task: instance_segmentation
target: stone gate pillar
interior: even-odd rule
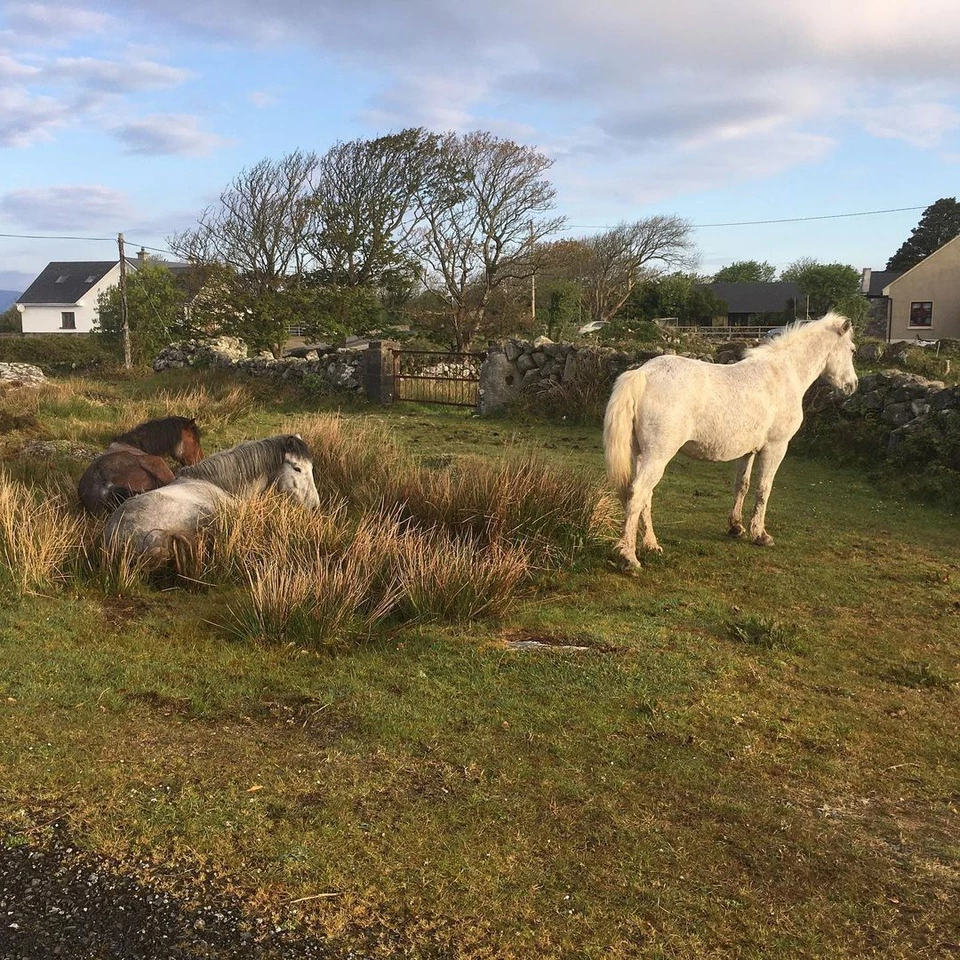
[[[395,359],[394,352],[399,346],[397,342],[376,340],[370,342],[363,359],[363,382],[365,394],[371,402],[382,404],[392,404],[395,399]]]

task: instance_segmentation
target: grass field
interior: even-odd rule
[[[960,952],[960,537],[957,516],[880,496],[855,474],[788,454],[775,486],[767,521],[778,545],[767,552],[725,537],[731,468],[677,460],[658,489],[653,511],[664,553],[633,579],[615,569],[606,544],[589,542],[538,566],[497,618],[385,618],[361,633],[320,645],[257,641],[231,628],[238,589],[168,583],[118,590],[92,573],[23,594],[10,582],[0,596],[0,813],[14,839],[42,836],[44,824],[65,817],[78,843],[186,894],[201,875],[279,924],[326,934],[334,956],[493,957],[947,957]],[[34,488],[77,477],[84,464],[67,457],[68,442],[95,447],[123,426],[164,413],[199,414],[208,451],[312,421],[318,413],[292,394],[269,400],[247,388],[185,376],[18,391],[0,398],[8,474]],[[468,413],[402,405],[388,411],[359,406],[342,412],[348,424],[373,422],[437,477],[466,457],[495,462],[517,446],[534,447],[552,466],[581,476],[585,493],[603,483],[599,429],[477,419]],[[52,461],[14,456],[24,440],[42,440],[58,451]],[[548,647],[513,648],[517,639],[539,639]]]

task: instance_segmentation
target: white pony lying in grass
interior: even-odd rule
[[[765,514],[774,476],[803,419],[802,400],[808,388],[820,376],[847,396],[859,385],[853,363],[854,344],[850,320],[831,312],[818,321],[790,325],[780,337],[752,349],[736,364],[719,365],[673,355],[660,356],[618,377],[607,407],[604,424],[604,447],[608,474],[627,511],[624,532],[616,548],[628,567],[641,567],[635,550],[639,525],[644,549],[662,553],[652,527],[651,500],[667,464],[679,451],[695,459],[714,461],[739,460],[729,524],[730,536],[743,536],[742,511],[755,457],[757,461],[756,498],[749,529],[753,543],[765,547],[775,542],[765,529]]]
[[[151,568],[172,559],[177,548],[192,549],[204,527],[212,521],[218,511],[240,500],[249,500],[271,488],[309,509],[317,509],[320,501],[314,478],[311,452],[299,435],[282,435],[243,443],[233,448],[217,453],[181,470],[172,483],[126,500],[108,519],[104,533],[104,543],[108,550],[127,555],[131,561]]]

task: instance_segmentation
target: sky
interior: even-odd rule
[[[881,270],[931,202],[960,195],[960,4],[955,0],[685,0],[656,4],[640,0],[282,0],[127,0],[49,4],[0,1],[0,234],[103,237],[100,241],[0,237],[0,289],[23,290],[50,260],[112,259],[120,230],[130,245],[164,248],[170,233],[190,227],[241,169],[299,148],[322,153],[335,142],[422,125],[437,131],[483,129],[539,148],[551,158],[558,213],[569,218],[563,236],[587,235],[608,225],[658,214],[679,215],[693,224],[702,274],[741,259],[767,260],[781,269],[802,256]],[[814,217],[834,219],[730,226],[722,224]],[[880,210],[901,212],[849,217],[837,215]]]

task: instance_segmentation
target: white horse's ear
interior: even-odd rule
[[[844,334],[849,331],[852,327],[852,323],[849,319],[845,319],[845,320],[840,330],[840,334]]]

